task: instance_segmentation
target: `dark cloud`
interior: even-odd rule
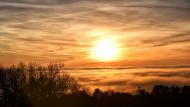
[[[127,81],[129,80],[115,80],[111,81],[106,81],[98,82],[94,83],[94,85],[101,86],[126,86],[127,85]]]
[[[32,43],[36,42],[34,43],[38,42],[36,43],[43,42],[45,41],[43,39],[30,37],[27,38],[15,37],[16,41],[17,40],[28,42],[34,42]]]
[[[189,11],[190,9],[190,7],[185,7],[181,6],[183,7],[175,6],[171,6],[157,5],[128,5],[126,6],[117,6],[120,7],[135,8],[144,8],[157,9],[172,9],[176,10],[174,9],[184,11]]]
[[[14,34],[7,32],[1,32],[0,30],[0,37],[3,36],[10,36],[14,35]]]
[[[176,33],[172,35],[164,37],[156,37],[148,39],[143,40],[142,42],[146,44],[150,44],[152,47],[162,46],[169,45],[177,43],[189,43],[190,41],[190,31],[186,31],[181,33]]]
[[[43,10],[41,9],[45,10],[49,9],[49,7],[44,5],[39,5],[29,4],[16,2],[10,3],[12,2],[1,2],[0,0],[0,9],[2,10],[17,11],[29,11],[27,10],[33,11],[37,10],[40,11],[40,9]]]
[[[134,75],[145,77],[146,76],[152,76],[165,77],[182,77],[189,78],[190,76],[190,72],[188,71],[173,72],[163,72],[157,71],[159,72],[154,72],[148,71],[150,72],[138,73],[134,73]]]
[[[78,1],[76,0],[0,0],[2,2],[11,2],[16,3],[14,2],[19,3],[29,3],[42,4],[51,4],[64,3]]]
[[[99,78],[95,78],[83,77],[78,77],[77,79],[81,82],[85,82],[96,83],[101,81],[103,79]]]

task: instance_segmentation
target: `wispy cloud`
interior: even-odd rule
[[[41,57],[44,61],[48,58],[42,58],[45,56],[54,59],[52,60],[65,59],[69,59],[73,63],[78,63],[84,59],[89,61],[88,56],[90,49],[94,45],[93,43],[98,39],[105,36],[117,38],[121,47],[123,54],[128,57],[123,57],[122,65],[130,60],[143,60],[142,58],[151,60],[169,59],[175,59],[178,55],[181,58],[188,55],[189,37],[189,25],[190,21],[189,6],[190,4],[188,0],[144,0],[103,0],[99,1],[95,0],[41,0],[43,1],[35,0],[0,0],[1,15],[0,18],[0,46],[0,53],[4,54],[6,51],[6,54],[11,53],[15,60],[18,59],[17,55],[32,56],[36,61],[36,56]],[[158,53],[158,48],[165,51],[159,54]],[[96,62],[87,62],[85,63],[92,64]],[[7,57],[9,61],[10,64],[12,60]],[[26,57],[20,57],[23,61]],[[165,60],[160,61],[166,63]],[[186,64],[182,60],[181,63]],[[80,61],[76,61],[77,58]]]
[[[156,37],[148,39],[143,40],[144,45],[145,44],[149,44],[153,46],[152,47],[162,46],[169,45],[177,43],[187,43],[187,45],[190,41],[189,37],[190,39],[190,32],[188,31],[184,31],[186,32],[178,33],[164,37]]]

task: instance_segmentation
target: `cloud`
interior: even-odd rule
[[[41,5],[30,4],[22,3],[12,2],[14,3],[8,2],[1,2],[0,0],[0,9],[3,10],[8,10],[17,11],[15,10],[19,11],[24,10],[24,11],[29,10],[38,10],[38,12],[41,8],[41,10],[44,9],[45,10],[46,8],[46,10],[51,8],[49,6]]]
[[[139,69],[123,69],[115,70],[117,69],[101,70],[101,71],[97,69],[92,71],[86,70],[80,70],[80,72],[77,71],[79,70],[73,70],[70,72],[68,71],[71,75],[77,78],[78,78],[79,82],[87,87],[91,88],[91,87],[95,88],[98,87],[102,89],[107,90],[111,89],[119,91],[136,92],[136,88],[140,86],[142,86],[146,89],[150,91],[155,84],[176,85],[188,85],[190,81],[189,76],[190,78],[189,68],[183,69],[185,68],[175,69],[159,69],[155,68],[149,69],[141,69],[137,68]]]
[[[149,71],[151,72],[139,73],[134,73],[134,75],[145,77],[146,76],[151,76],[164,77],[180,77],[189,78],[190,77],[190,73],[187,71],[173,72],[159,72],[161,71],[155,72],[153,72]]]
[[[186,43],[190,42],[190,38],[189,40],[190,36],[190,31],[184,31],[186,32],[172,34],[172,35],[164,37],[155,37],[150,39],[146,39],[142,41],[143,43],[148,44],[149,44],[153,47],[164,46],[173,44],[178,43]]]
[[[63,3],[77,1],[75,0],[52,0],[54,1],[50,0],[39,0],[41,1],[37,0],[0,0],[1,2],[5,2],[16,3],[27,3],[40,4],[52,4]]]
[[[85,70],[81,70],[75,75],[74,75],[77,70],[70,72],[71,75],[77,77],[80,83],[81,83],[87,87],[91,87],[95,88],[98,87],[102,89],[108,90],[111,89],[119,91],[135,92],[137,87],[142,86],[146,89],[150,91],[155,84],[176,85],[188,85],[190,81],[189,76],[190,78],[189,69],[188,67],[185,71],[182,67],[182,69],[173,69],[167,68],[169,69],[163,68],[165,69],[124,69],[120,70],[110,69],[106,71],[107,70],[102,70],[102,72],[98,71],[100,70],[91,71]]]
[[[24,54],[30,56],[47,56],[56,58],[61,57],[61,58],[66,57],[71,60],[75,60],[77,58],[80,60],[88,58],[89,50],[94,44],[95,40],[105,36],[117,38],[121,46],[124,56],[129,56],[123,60],[138,59],[142,57],[142,56],[148,59],[156,58],[158,54],[151,54],[156,52],[156,47],[168,47],[168,51],[164,52],[166,56],[171,58],[170,53],[174,53],[179,50],[178,54],[187,54],[188,52],[187,46],[189,41],[189,31],[188,33],[190,13],[188,12],[189,8],[189,2],[184,0],[166,0],[168,1],[160,0],[52,0],[0,0],[0,7],[5,11],[0,11],[1,29],[0,38],[1,36],[0,42],[10,47],[11,49],[1,48],[1,52],[17,52],[17,54]],[[170,44],[174,45],[179,43],[181,47],[175,47],[175,49],[169,47]],[[85,62],[90,63],[94,62]]]
[[[157,9],[171,9],[185,11],[189,11],[190,9],[189,7],[185,7],[181,6],[183,7],[175,6],[171,6],[157,5],[126,5],[128,6],[124,5],[126,6],[117,6],[120,7],[133,8],[144,8]]]

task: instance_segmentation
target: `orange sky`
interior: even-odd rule
[[[24,62],[33,62],[46,63],[53,61],[64,62],[67,67],[88,67],[111,66],[123,67],[123,66],[168,65],[172,65],[176,66],[181,65],[190,65],[190,16],[189,9],[190,3],[186,0],[169,0],[165,1],[161,0],[104,0],[80,0],[76,1],[74,0],[68,1],[66,0],[50,2],[46,0],[42,2],[27,0],[13,0],[9,2],[9,0],[0,0],[0,64],[5,65],[9,65],[17,63],[21,61]],[[89,57],[90,55],[90,51],[94,46],[96,41],[103,38],[112,38],[117,44],[120,51],[119,60],[106,62],[100,62]]]

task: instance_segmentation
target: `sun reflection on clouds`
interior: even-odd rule
[[[186,0],[169,0],[165,1],[161,0],[157,0],[148,4],[147,0],[135,0],[135,2],[131,0],[124,0],[120,1],[116,0],[106,0],[102,2],[83,0],[68,2],[64,1],[60,3],[55,2],[51,5],[52,2],[48,2],[48,5],[42,2],[37,1],[33,4],[30,2],[23,2],[19,0],[8,0],[9,3],[1,3],[0,7],[1,11],[0,22],[1,26],[0,39],[0,59],[7,59],[6,62],[12,64],[12,60],[17,61],[18,59],[17,55],[29,56],[37,61],[35,56],[39,56],[39,60],[48,61],[47,59],[51,58],[52,60],[69,59],[74,65],[77,63],[87,63],[94,60],[90,60],[88,57],[92,48],[97,46],[97,41],[104,38],[112,39],[117,46],[110,46],[115,48],[120,51],[119,53],[122,61],[121,65],[138,60],[143,63],[148,59],[152,64],[151,60],[164,64],[169,63],[164,60],[170,60],[173,64],[176,57],[183,58],[183,60],[179,59],[177,62],[184,64],[189,64],[189,59],[186,57],[189,56],[189,33],[189,19],[190,15],[188,10],[189,2]],[[5,63],[5,60],[0,60],[0,63]],[[159,50],[165,51],[160,54]],[[23,60],[28,59],[19,57]],[[116,50],[112,48],[110,51]],[[50,58],[42,58],[45,56]],[[16,1],[14,3],[9,1]],[[83,60],[83,59],[87,59],[89,61]],[[77,58],[78,61],[74,62]],[[38,6],[44,6],[42,8]],[[87,67],[87,64],[83,65]]]

